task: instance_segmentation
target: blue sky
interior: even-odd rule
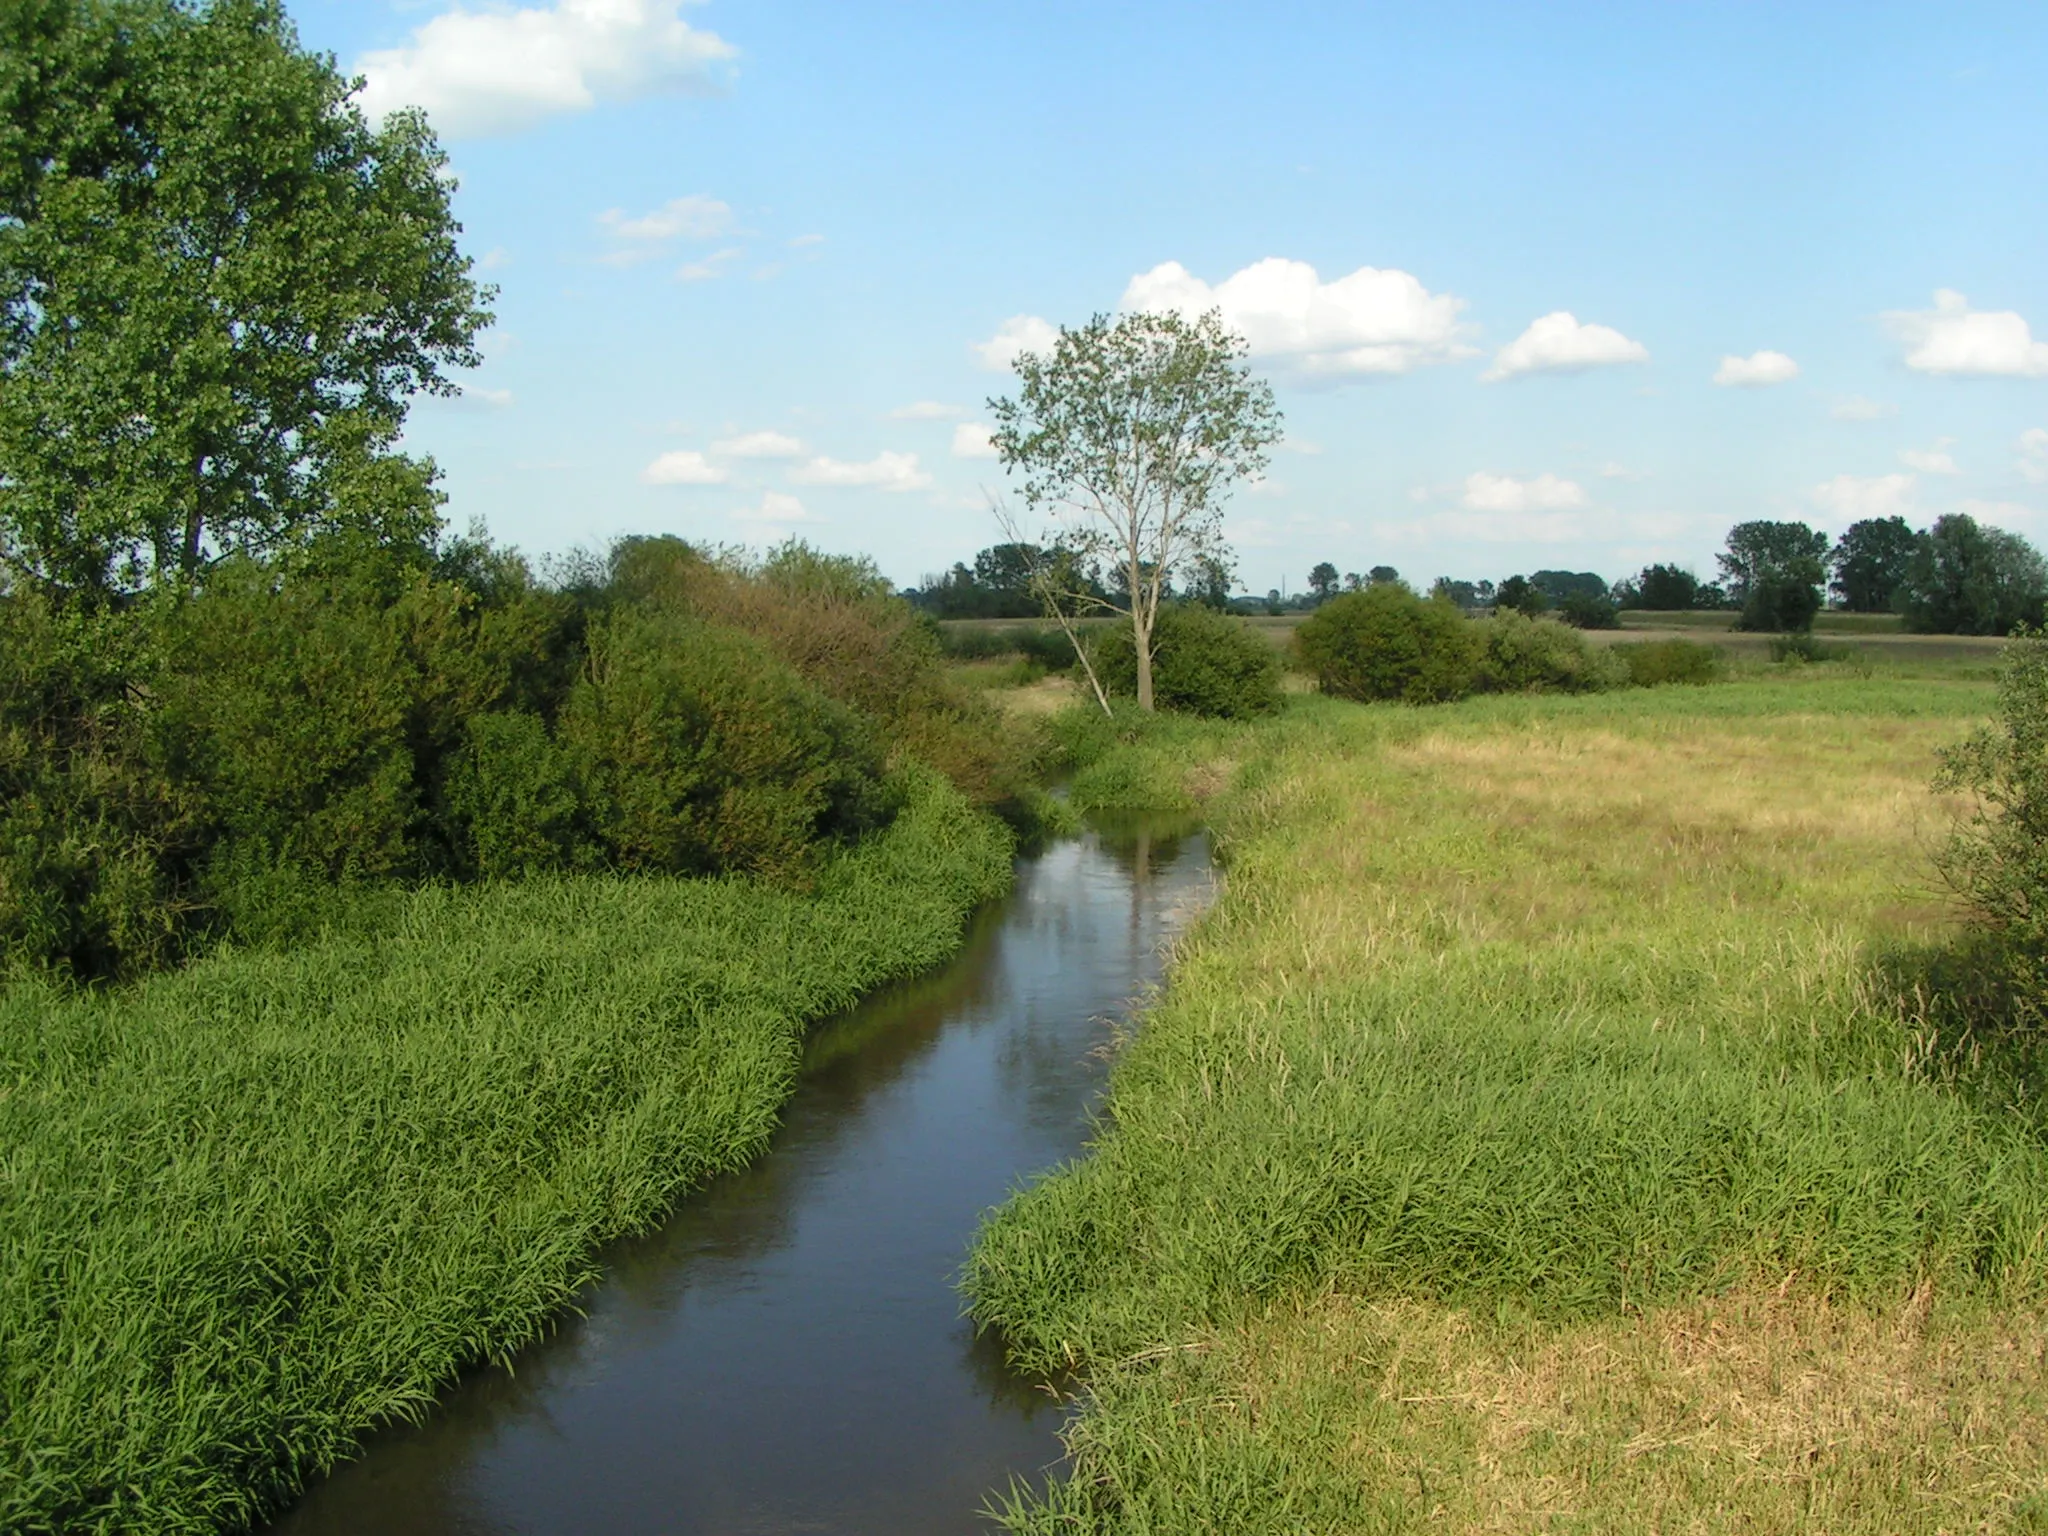
[[[998,538],[984,502],[1003,480],[976,433],[1008,346],[1119,306],[1221,304],[1278,390],[1290,436],[1264,483],[1236,496],[1227,519],[1246,587],[1299,586],[1314,561],[1474,578],[1550,566],[1623,574],[1662,558],[1708,570],[1726,527],[1748,517],[1798,517],[1835,532],[1859,516],[1965,511],[2048,544],[2047,10],[2019,5],[833,5],[790,0],[570,0],[521,6],[382,0],[295,0],[303,39],[370,77],[366,105],[425,104],[452,153],[467,244],[502,290],[485,362],[460,400],[418,406],[407,441],[443,465],[451,515],[537,554],[651,530],[756,546],[793,532],[829,549],[870,553],[904,585]]]

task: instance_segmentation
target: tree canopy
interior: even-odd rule
[[[1081,328],[1062,328],[1049,354],[1024,353],[1016,362],[1020,394],[988,402],[997,426],[991,436],[1005,470],[1017,476],[1029,506],[1064,519],[1063,536],[1086,560],[1102,559],[1111,592],[1121,592],[1133,624],[1138,704],[1152,709],[1153,630],[1160,605],[1175,577],[1211,586],[1230,569],[1221,526],[1221,508],[1233,483],[1260,474],[1280,433],[1280,416],[1269,385],[1253,376],[1244,361],[1246,346],[1213,311],[1193,320],[1174,314],[1098,315]]]
[[[1965,514],[1952,514],[1938,519],[1930,530],[1919,536],[1900,586],[1900,603],[1907,628],[1926,633],[2008,634],[2020,626],[2041,624],[2048,595],[2048,564],[2023,538],[2004,530],[1981,525]]]
[[[1827,536],[1800,522],[1757,520],[1737,524],[1728,534],[1726,551],[1716,557],[1729,586],[1729,595],[1741,610],[1740,628],[1769,631],[1809,629],[1822,604],[1821,585],[1825,577],[1824,559],[1829,547]]]
[[[420,113],[402,112],[371,126],[330,59],[304,51],[277,0],[44,0],[0,7],[0,555],[12,572],[65,592],[98,593],[195,578],[208,561],[233,552],[259,552],[350,523],[419,533],[434,526],[433,466],[393,451],[411,395],[455,392],[444,370],[476,364],[475,335],[491,318],[456,239],[445,159]]]
[[[1906,577],[1919,537],[1902,516],[1856,521],[1841,534],[1828,558],[1834,574],[1831,586],[1845,608],[1853,612],[1890,612],[1894,597]]]

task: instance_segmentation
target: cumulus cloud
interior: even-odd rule
[[[1907,346],[1906,365],[1916,371],[1951,376],[2048,377],[2048,343],[2034,340],[2027,320],[2015,311],[1974,311],[1962,293],[1943,288],[1935,293],[1932,310],[1887,312],[1882,319]]]
[[[1580,321],[1569,311],[1556,311],[1534,320],[1520,336],[1497,352],[1492,367],[1480,377],[1486,382],[1496,382],[1533,372],[1577,372],[1597,367],[1648,361],[1649,353],[1642,344],[1609,327]]]
[[[509,389],[485,387],[471,384],[459,385],[460,399],[496,408],[507,408],[515,403],[514,393]]]
[[[712,485],[725,483],[729,476],[724,469],[710,462],[703,453],[695,450],[675,450],[660,455],[643,469],[640,478],[643,483],[653,485]]]
[[[731,458],[761,460],[792,459],[802,457],[805,451],[802,442],[796,438],[773,430],[763,430],[738,435],[712,442],[712,452]]]
[[[1809,496],[1814,505],[1845,522],[1896,516],[1911,516],[1917,476],[1906,473],[1893,473],[1881,476],[1838,475],[1811,490]]]
[[[1571,510],[1585,507],[1589,503],[1584,489],[1576,482],[1548,473],[1525,479],[1476,471],[1466,478],[1460,500],[1465,508],[1475,511],[1506,513]]]
[[[734,520],[746,524],[757,525],[757,531],[769,536],[794,524],[815,523],[823,520],[807,510],[798,497],[788,492],[766,491],[759,506],[736,509],[730,515]]]
[[[963,422],[955,427],[952,436],[952,454],[958,458],[981,459],[991,459],[999,456],[991,438],[991,430],[986,424]]]
[[[868,487],[895,492],[922,490],[932,485],[932,476],[920,469],[917,454],[883,451],[872,460],[849,462],[822,456],[813,458],[791,472],[791,480],[807,484]]]
[[[2048,483],[2048,429],[2036,427],[2023,432],[2015,445],[2019,456],[2015,465],[2022,478],[2033,484]]]
[[[1834,419],[1846,421],[1868,421],[1889,418],[1897,414],[1898,408],[1895,404],[1877,401],[1857,394],[1837,402],[1831,408],[1830,414]]]
[[[408,45],[366,54],[356,66],[366,81],[358,101],[373,121],[400,107],[423,107],[444,138],[477,137],[520,130],[555,115],[654,94],[702,92],[715,86],[715,67],[735,56],[735,49],[714,33],[689,27],[681,18],[681,0],[561,0],[553,6],[486,10],[452,9],[417,27]]]
[[[1788,355],[1773,350],[1761,350],[1746,357],[1727,355],[1723,357],[1712,381],[1719,386],[1758,388],[1787,382],[1799,375],[1799,365]]]
[[[1227,326],[1245,336],[1251,355],[1273,360],[1311,378],[1406,373],[1420,366],[1473,355],[1464,338],[1470,328],[1458,320],[1466,302],[1447,294],[1433,294],[1406,270],[1365,267],[1325,282],[1307,262],[1272,257],[1253,263],[1213,286],[1172,260],[1132,278],[1121,301],[1124,311],[1177,313],[1193,316],[1216,308]]]
[[[734,213],[727,203],[705,195],[694,194],[673,200],[645,215],[630,218],[621,209],[611,209],[600,215],[599,220],[618,239],[633,242],[669,242],[677,239],[708,240],[729,232],[734,226]]]
[[[1949,475],[1961,474],[1961,470],[1948,450],[1956,440],[1952,437],[1944,437],[1937,440],[1932,448],[1924,450],[1906,449],[1899,454],[1899,460],[1909,468],[1922,473]]]
[[[966,414],[965,408],[925,399],[889,411],[890,418],[900,420],[950,420]]]
[[[1009,371],[1022,353],[1050,353],[1057,340],[1059,330],[1048,321],[1038,316],[1019,314],[1004,321],[991,339],[973,345],[971,349],[979,358],[983,367],[996,371]]]

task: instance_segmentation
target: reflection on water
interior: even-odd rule
[[[1207,899],[1209,852],[1200,832],[1136,819],[1103,824],[1020,865],[1015,893],[978,919],[960,956],[941,973],[892,989],[814,1034],[802,1082],[768,1156],[690,1196],[662,1229],[610,1251],[605,1279],[554,1336],[518,1354],[513,1371],[483,1369],[464,1379],[425,1425],[390,1430],[274,1526],[280,1536],[380,1533],[964,1533],[984,1528],[975,1515],[989,1492],[1056,1460],[1059,1408],[1045,1392],[1006,1373],[994,1341],[974,1339],[952,1284],[979,1215],[1022,1180],[1079,1150],[1113,1022],[1158,975],[1162,943]]]

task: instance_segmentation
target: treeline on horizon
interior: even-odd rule
[[[1801,522],[1748,521],[1731,528],[1713,581],[1677,564],[1657,563],[1611,583],[1596,573],[1545,569],[1492,581],[1437,577],[1428,593],[1468,610],[1512,610],[1531,617],[1548,612],[1580,628],[1614,628],[1622,611],[1733,611],[1739,628],[1772,632],[1805,630],[1825,607],[1860,614],[1898,614],[1909,632],[2001,635],[2042,624],[2048,600],[2048,564],[2025,538],[1957,512],[1917,531],[1901,516],[1854,522],[1835,540]],[[1042,616],[1044,607],[1032,585],[1032,573],[1058,552],[1015,542],[994,545],[905,591],[906,598],[939,619],[1010,619]],[[1340,574],[1336,564],[1323,560],[1307,572],[1307,587],[1297,594],[1229,595],[1228,572],[1206,572],[1204,581],[1176,594],[1181,600],[1241,613],[1274,615],[1312,610],[1339,594],[1404,580],[1397,568],[1385,565]],[[1093,596],[1113,597],[1119,575],[1083,572]]]
[[[424,881],[474,881],[584,872],[678,875],[744,873],[801,885],[823,851],[887,824],[901,799],[893,767],[911,758],[936,766],[978,806],[1022,819],[1034,775],[990,704],[950,681],[933,631],[868,563],[788,544],[759,559],[714,557],[675,538],[631,538],[538,576],[522,557],[477,537],[397,541],[338,530],[262,557],[240,554],[211,563],[198,580],[94,601],[19,579],[0,592],[0,965],[52,968],[82,979],[128,976],[173,962],[210,942],[289,943],[346,920],[378,892]]]

